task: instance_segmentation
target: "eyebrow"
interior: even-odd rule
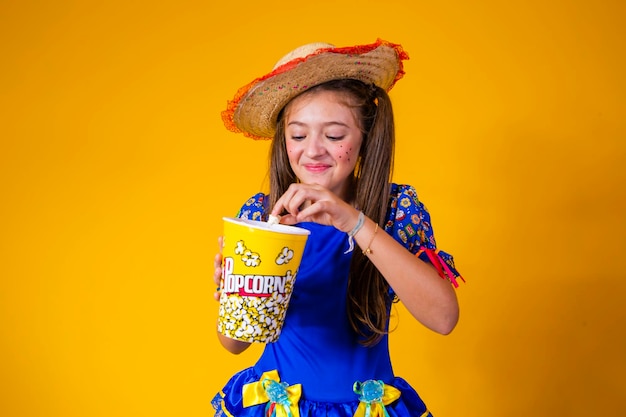
[[[325,127],[335,125],[341,126],[349,128],[350,126],[347,124],[342,122],[336,121],[329,121],[331,122],[326,122],[322,124]],[[292,121],[287,124],[287,126],[295,125],[304,127],[308,126],[306,123],[297,121]]]

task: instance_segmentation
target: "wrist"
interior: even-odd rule
[[[359,210],[357,221],[355,225],[350,231],[346,232],[350,238],[354,237],[362,228],[365,222],[365,216],[363,212]]]

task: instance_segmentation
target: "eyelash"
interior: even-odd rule
[[[343,136],[325,136],[331,141],[339,141],[343,139],[345,137]],[[306,136],[291,136],[291,139],[296,141],[300,141],[305,139]]]

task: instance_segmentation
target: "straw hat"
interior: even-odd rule
[[[375,43],[348,47],[338,47],[324,43],[313,43],[302,46],[292,51],[279,60],[271,72],[253,81],[240,89],[232,100],[228,101],[227,108],[221,115],[227,129],[255,139],[271,139],[274,134],[278,113],[290,100],[307,89],[330,80],[348,78],[375,84],[388,92],[404,74],[402,61],[409,58],[400,45],[378,39]]]

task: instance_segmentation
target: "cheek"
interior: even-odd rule
[[[298,159],[301,152],[298,146],[294,146],[293,144],[289,145],[289,143],[286,147],[287,156],[289,161],[292,163],[297,162]]]
[[[354,163],[358,156],[358,150],[352,145],[339,145],[333,152],[334,158],[339,161],[347,163]]]

